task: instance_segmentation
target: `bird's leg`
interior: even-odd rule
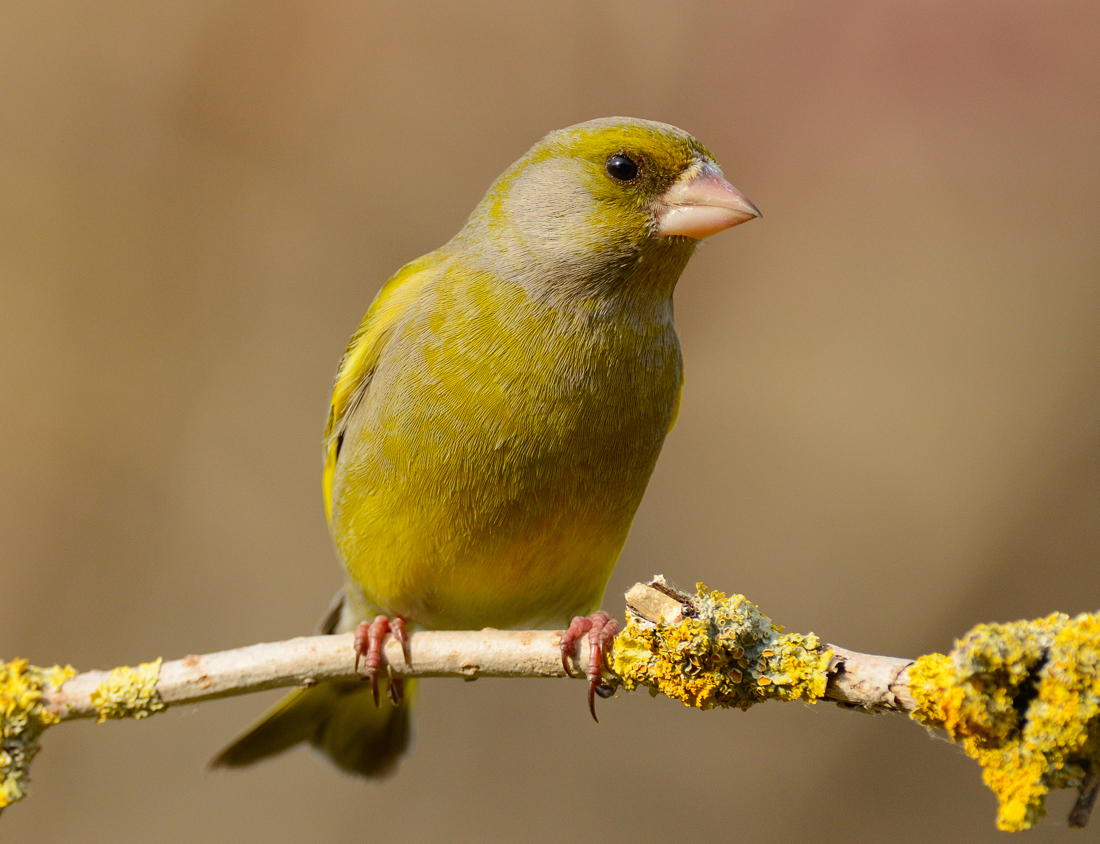
[[[378,681],[378,675],[382,660],[382,645],[386,634],[391,632],[401,645],[407,662],[409,661],[407,633],[404,619],[398,616],[391,621],[386,615],[378,615],[373,621],[360,623],[354,634],[354,644],[356,656],[355,668],[358,672],[360,659],[364,659],[366,676],[370,679],[373,696],[376,707],[380,704]],[[403,681],[393,676],[392,671],[388,671],[388,686],[387,693],[393,705],[399,705],[403,697]]]
[[[570,676],[574,676],[569,664],[569,659],[578,641],[587,633],[589,640],[589,658],[586,675],[589,682],[588,698],[590,711],[594,720],[598,721],[595,710],[594,700],[596,693],[605,698],[614,692],[612,688],[601,683],[602,670],[605,654],[618,632],[617,622],[606,612],[601,610],[588,617],[574,617],[569,627],[561,636],[560,645],[564,670]]]

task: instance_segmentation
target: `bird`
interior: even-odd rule
[[[404,266],[384,284],[346,348],[336,373],[324,441],[323,494],[330,533],[347,578],[322,626],[322,633],[355,632],[356,664],[363,658],[367,682],[323,682],[294,692],[211,764],[238,768],[308,741],[343,770],[370,778],[391,774],[409,745],[415,684],[381,672],[381,644],[388,633],[406,645],[409,629],[562,628],[563,664],[582,636],[589,635],[588,698],[593,718],[603,656],[618,627],[599,604],[665,440],[679,410],[683,365],[673,311],[673,291],[701,239],[760,216],[759,209],[727,181],[710,150],[688,133],[667,123],[611,116],[550,132],[497,178],[458,233],[442,247]]]

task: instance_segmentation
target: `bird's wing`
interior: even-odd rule
[[[416,298],[426,279],[431,275],[429,268],[435,264],[433,253],[406,265],[387,281],[378,294],[356,332],[352,337],[339,365],[335,379],[324,442],[325,460],[323,487],[327,518],[331,519],[333,484],[337,462],[349,419],[369,389],[371,378],[394,327]]]

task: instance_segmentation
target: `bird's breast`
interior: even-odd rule
[[[403,612],[431,627],[515,626],[585,611],[599,601],[674,415],[681,382],[680,350],[670,316],[623,314],[597,300],[566,307],[531,299],[521,289],[488,285],[438,289],[401,328],[379,366],[345,441],[334,489],[333,534],[350,573],[369,600],[388,612]]]

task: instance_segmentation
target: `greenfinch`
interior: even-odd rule
[[[323,683],[294,693],[213,762],[238,767],[307,741],[327,753],[340,768],[370,777],[389,773],[409,743],[412,684],[383,678],[386,693],[379,702],[380,644],[389,631],[404,642],[406,626],[424,629],[564,627],[563,654],[589,632],[589,702],[598,688],[603,650],[615,629],[607,614],[596,612],[667,433],[676,420],[682,382],[682,360],[673,318],[673,288],[700,239],[759,216],[756,208],[728,182],[708,149],[686,132],[665,123],[609,117],[549,133],[497,179],[456,236],[443,247],[401,268],[380,291],[345,351],[336,375],[324,444],[323,494],[331,533],[348,579],[324,626],[324,632],[352,632],[371,683]]]

